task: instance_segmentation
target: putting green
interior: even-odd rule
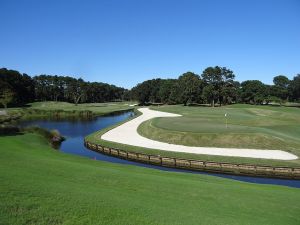
[[[152,107],[153,109],[168,112],[177,113],[183,115],[182,117],[170,118],[156,118],[145,122],[140,126],[138,130],[141,135],[151,139],[170,143],[191,146],[242,148],[271,149],[276,149],[287,150],[299,155],[300,153],[300,110],[295,108],[260,106],[236,105],[234,106],[213,108],[203,107],[164,106],[162,107]],[[228,124],[226,127],[226,118]]]

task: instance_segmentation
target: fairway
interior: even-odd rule
[[[195,175],[160,171],[132,166],[115,164],[92,160],[62,153],[51,149],[40,136],[33,134],[0,137],[1,152],[0,161],[0,199],[0,224],[91,224],[126,224],[130,225],[151,224],[171,225],[180,224],[240,224],[299,224],[300,196],[299,189],[280,186],[251,184],[203,175]]]
[[[1,48],[0,87],[0,225],[300,225],[300,41],[300,12],[300,0],[276,1],[140,1],[29,1],[1,1],[1,26],[3,33],[0,37]]]

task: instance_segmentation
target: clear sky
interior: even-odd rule
[[[257,79],[270,84],[274,76],[283,74],[291,78],[300,72],[300,0],[146,0],[104,0],[92,1],[84,0],[76,1],[50,0],[46,1],[42,0],[0,0],[0,67],[4,67],[33,75],[46,74],[69,75],[82,78],[88,81],[101,81],[129,88],[145,80],[159,77],[164,78],[176,78],[187,70],[200,74],[208,66],[226,66],[234,71],[238,81]]]

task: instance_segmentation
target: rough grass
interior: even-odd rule
[[[111,225],[118,224],[127,225],[153,224],[157,225],[196,224],[235,224],[239,225],[248,224],[281,224],[300,224],[300,189],[278,186],[252,184],[203,175],[176,173],[96,161],[54,151],[48,146],[46,141],[36,134],[26,134],[17,136],[0,137],[0,224],[42,224],[95,224]]]
[[[118,102],[98,103],[85,103],[76,105],[72,103],[62,102],[55,102],[50,101],[46,102],[35,102],[30,104],[30,108],[34,109],[47,110],[61,110],[61,109],[65,111],[82,111],[87,110],[92,112],[98,115],[106,114],[112,112],[122,110],[126,110],[134,107],[129,106],[134,103],[130,102]]]
[[[0,121],[8,121],[13,120],[19,118],[25,119],[48,118],[54,117],[55,118],[64,118],[73,117],[71,118],[77,117],[75,118],[83,117],[83,118],[103,115],[118,111],[121,111],[133,109],[134,107],[130,106],[133,102],[119,102],[97,103],[88,103],[80,104],[76,105],[72,103],[62,102],[47,101],[45,102],[36,102],[29,104],[25,107],[17,108],[11,108],[7,109],[7,114],[0,116]]]

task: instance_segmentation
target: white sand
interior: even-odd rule
[[[144,114],[119,126],[113,129],[102,135],[101,139],[105,140],[129,145],[142,147],[154,149],[170,151],[191,153],[213,155],[225,156],[246,157],[255,158],[270,159],[291,160],[299,158],[297,156],[287,152],[280,150],[270,150],[248,149],[225,148],[205,147],[195,147],[180,145],[170,144],[153,140],[140,136],[137,131],[138,126],[145,121],[157,117],[177,117],[181,115],[151,110],[148,108],[140,108],[139,110]]]
[[[7,115],[7,114],[6,110],[0,110],[0,115],[2,116],[3,115]]]

